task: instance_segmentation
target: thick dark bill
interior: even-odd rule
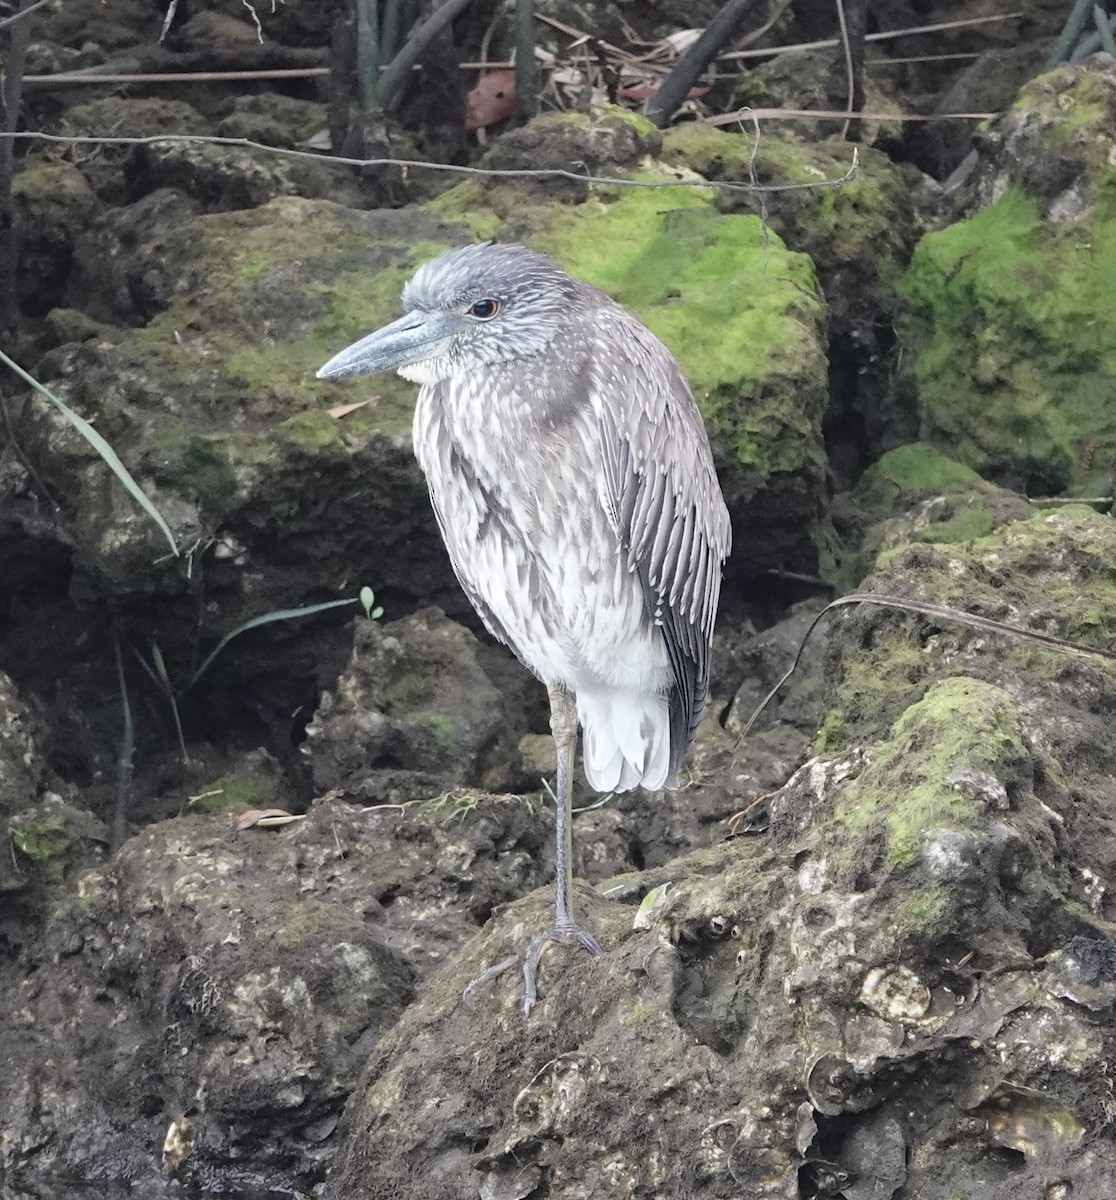
[[[397,369],[432,357],[438,352],[439,346],[457,331],[457,319],[441,314],[416,313],[410,313],[342,350],[317,371],[317,379],[344,379]]]

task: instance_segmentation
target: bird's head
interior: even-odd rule
[[[402,290],[406,315],[339,352],[316,373],[318,378],[344,379],[393,369],[417,382],[434,382],[456,372],[534,357],[552,347],[559,332],[570,320],[578,285],[548,258],[519,246],[488,243],[450,251],[424,264]]]

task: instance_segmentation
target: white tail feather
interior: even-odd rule
[[[641,692],[604,687],[577,689],[576,698],[578,716],[583,732],[583,756],[586,775],[591,786],[599,792],[628,791],[640,785],[648,790],[677,786],[670,772],[670,725],[667,697]]]

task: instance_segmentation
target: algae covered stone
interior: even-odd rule
[[[1028,85],[988,140],[992,152],[976,191],[985,206],[966,219],[924,237],[901,286],[909,304],[902,328],[904,348],[900,393],[917,409],[923,439],[997,482],[1033,494],[1107,494],[1116,458],[1116,407],[1111,403],[1116,367],[1116,143],[1107,114],[1116,100],[1116,66],[1099,58],[1085,66],[1065,67]]]
[[[313,564],[321,582],[345,579],[357,564],[376,564],[378,588],[393,578],[417,590],[451,586],[410,447],[411,386],[393,376],[382,378],[342,420],[326,413],[338,393],[313,377],[316,369],[338,346],[396,316],[400,286],[419,263],[462,237],[461,231],[409,213],[360,213],[327,203],[285,197],[256,210],[190,218],[135,250],[128,268],[130,286],[142,293],[150,318],[143,328],[105,330],[105,336],[60,348],[49,355],[40,372],[59,397],[96,426],[163,512],[184,550],[203,553],[217,540],[229,540],[259,569],[275,557]],[[99,457],[57,411],[36,400],[27,440],[39,470],[55,490],[67,515],[78,567],[98,591],[182,590],[189,586],[189,562],[167,559],[159,531],[127,496]],[[256,576],[258,609],[264,608],[273,570]],[[296,597],[277,579],[273,607],[288,607]]]

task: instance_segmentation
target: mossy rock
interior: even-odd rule
[[[841,49],[818,48],[786,51],[742,73],[733,93],[733,107],[774,108],[841,111],[847,102],[848,75]],[[902,112],[904,108],[902,92],[887,93],[880,85],[880,76],[875,72],[865,72],[863,83],[865,94],[864,110],[868,112]],[[808,140],[820,140],[839,133],[844,123],[842,116],[827,121],[791,118],[778,122],[782,128]],[[860,124],[860,137],[866,145],[896,144],[902,136],[902,123],[863,119]]]
[[[709,178],[773,188],[765,193],[727,192],[719,200],[720,207],[765,213],[772,226],[792,249],[809,254],[823,279],[842,269],[895,286],[926,219],[916,205],[919,190],[916,173],[895,164],[878,150],[835,138],[810,143],[784,133],[764,133],[757,146],[752,132],[728,132],[696,122],[676,125],[664,133],[662,159],[669,165],[684,166]],[[857,296],[831,298],[838,306],[856,303]]]
[[[42,798],[0,824],[0,832],[11,847],[8,860],[0,870],[0,892],[25,887],[32,883],[59,883],[75,868],[88,866],[102,858],[108,846],[107,830],[102,822],[86,809],[79,808],[56,793],[46,793]]]
[[[913,544],[885,551],[861,590],[923,601],[985,616],[1103,650],[1116,647],[1116,522],[1079,505],[1039,512],[1029,519],[1007,523],[990,535],[963,542]],[[868,605],[845,619],[830,651],[835,700],[820,728],[816,749],[830,753],[860,740],[880,738],[909,706],[919,700],[936,677],[967,675],[1002,686],[1028,677],[1036,688],[1053,688],[1066,703],[1101,703],[1097,697],[1116,682],[1116,666],[1006,635],[990,635],[944,618],[925,618]],[[1081,717],[1083,738],[1088,723]]]
[[[944,825],[954,829],[968,829],[977,818],[976,803],[964,784],[977,772],[992,780],[1014,779],[1027,757],[1017,702],[1002,688],[966,677],[953,677],[934,683],[920,700],[910,706],[895,723],[887,740],[874,749],[870,765],[846,792],[837,810],[838,819],[854,832],[878,821],[886,826],[890,862],[898,868],[912,864],[928,831]]]
[[[887,452],[866,471],[851,491],[835,498],[832,508],[834,538],[830,554],[822,560],[826,578],[842,591],[852,589],[873,567],[881,554],[915,543],[947,544],[969,543],[986,536],[1007,522],[1029,518],[1035,510],[1023,496],[985,481],[970,468],[921,443],[912,443]]]
[[[997,483],[1031,494],[1107,495],[1116,459],[1116,411],[1110,401],[1116,364],[1116,144],[1107,115],[1116,101],[1116,65],[1100,59],[1087,67],[1066,68],[1031,82],[996,130],[993,145],[999,147],[978,191],[989,200],[985,209],[921,240],[901,287],[908,305],[901,328],[904,350],[899,394],[916,409],[923,439]]]
[[[231,764],[230,770],[216,779],[206,781],[193,788],[189,803],[189,811],[204,813],[219,811],[241,812],[252,809],[282,808],[289,811],[294,805],[295,798],[289,781],[285,778],[280,764],[266,751],[260,749],[249,752]]]
[[[220,122],[217,130],[221,136],[247,139],[268,145],[293,148],[327,126],[328,114],[324,105],[274,93],[262,93],[238,98],[233,102],[233,111]]]
[[[339,421],[325,410],[341,398],[336,388],[313,378],[317,367],[341,346],[397,315],[400,286],[422,260],[464,238],[461,232],[422,215],[354,212],[328,203],[287,198],[255,210],[193,218],[139,249],[134,280],[153,316],[143,329],[119,330],[50,353],[40,373],[63,401],[80,413],[96,415],[97,427],[150,494],[185,548],[206,540],[202,530],[224,529],[251,552],[280,535],[287,555],[305,538],[305,561],[318,567],[335,556],[337,578],[347,575],[354,562],[384,563],[376,587],[392,580],[392,564],[436,555],[436,537],[409,445],[413,387],[392,375],[376,380],[362,398],[369,401]],[[136,508],[97,454],[58,412],[36,400],[29,441],[44,476],[52,480],[67,514],[80,568],[99,590],[128,591],[187,587],[185,562],[153,563],[167,548],[154,524]],[[275,607],[289,607],[293,596],[275,596]],[[332,529],[333,546],[322,543],[323,526]]]
[[[415,387],[391,374],[344,389],[314,379],[315,369],[341,347],[398,315],[400,287],[421,261],[485,232],[547,251],[574,275],[603,287],[638,314],[677,354],[705,413],[740,533],[738,561],[754,571],[777,565],[814,569],[811,529],[821,506],[825,463],[820,426],[826,400],[825,311],[808,257],[790,252],[752,216],[720,213],[709,191],[693,187],[643,189],[595,187],[580,205],[559,204],[510,187],[482,191],[470,180],[419,211],[359,212],[286,196],[250,212],[217,213],[160,226],[133,256],[127,283],[149,315],[148,324],[52,352],[43,369],[61,398],[82,414],[96,413],[97,427],[153,496],[183,544],[205,546],[210,530],[227,530],[254,555],[281,540],[287,561],[298,548],[330,578],[346,578],[356,561],[378,564],[377,589],[396,587],[441,599],[449,580],[409,445]],[[150,564],[165,551],[158,532],[109,475],[105,466],[59,414],[40,407],[33,437],[42,474],[55,482],[73,530],[79,564],[99,590],[124,591],[186,586],[179,563]],[[568,114],[541,120],[537,137],[555,137],[558,158],[607,127],[603,156],[639,161],[643,181],[671,185],[680,174],[642,157],[659,135],[637,116],[611,113],[592,118]],[[372,402],[338,420],[325,413],[328,404],[371,396]],[[335,531],[327,549],[320,536],[323,527]]]
[[[662,158],[669,165],[693,170],[707,177],[739,184],[739,189],[721,193],[716,201],[719,211],[754,213],[776,232],[790,250],[811,256],[829,311],[829,369],[834,391],[826,422],[829,468],[838,481],[854,479],[866,466],[865,451],[870,446],[908,440],[917,433],[912,419],[894,405],[890,364],[894,353],[894,328],[902,304],[898,285],[921,233],[929,227],[936,201],[932,187],[913,167],[896,164],[880,151],[836,138],[807,142],[789,132],[764,130],[758,141],[750,130],[728,132],[695,122],[676,125],[664,133]]]

